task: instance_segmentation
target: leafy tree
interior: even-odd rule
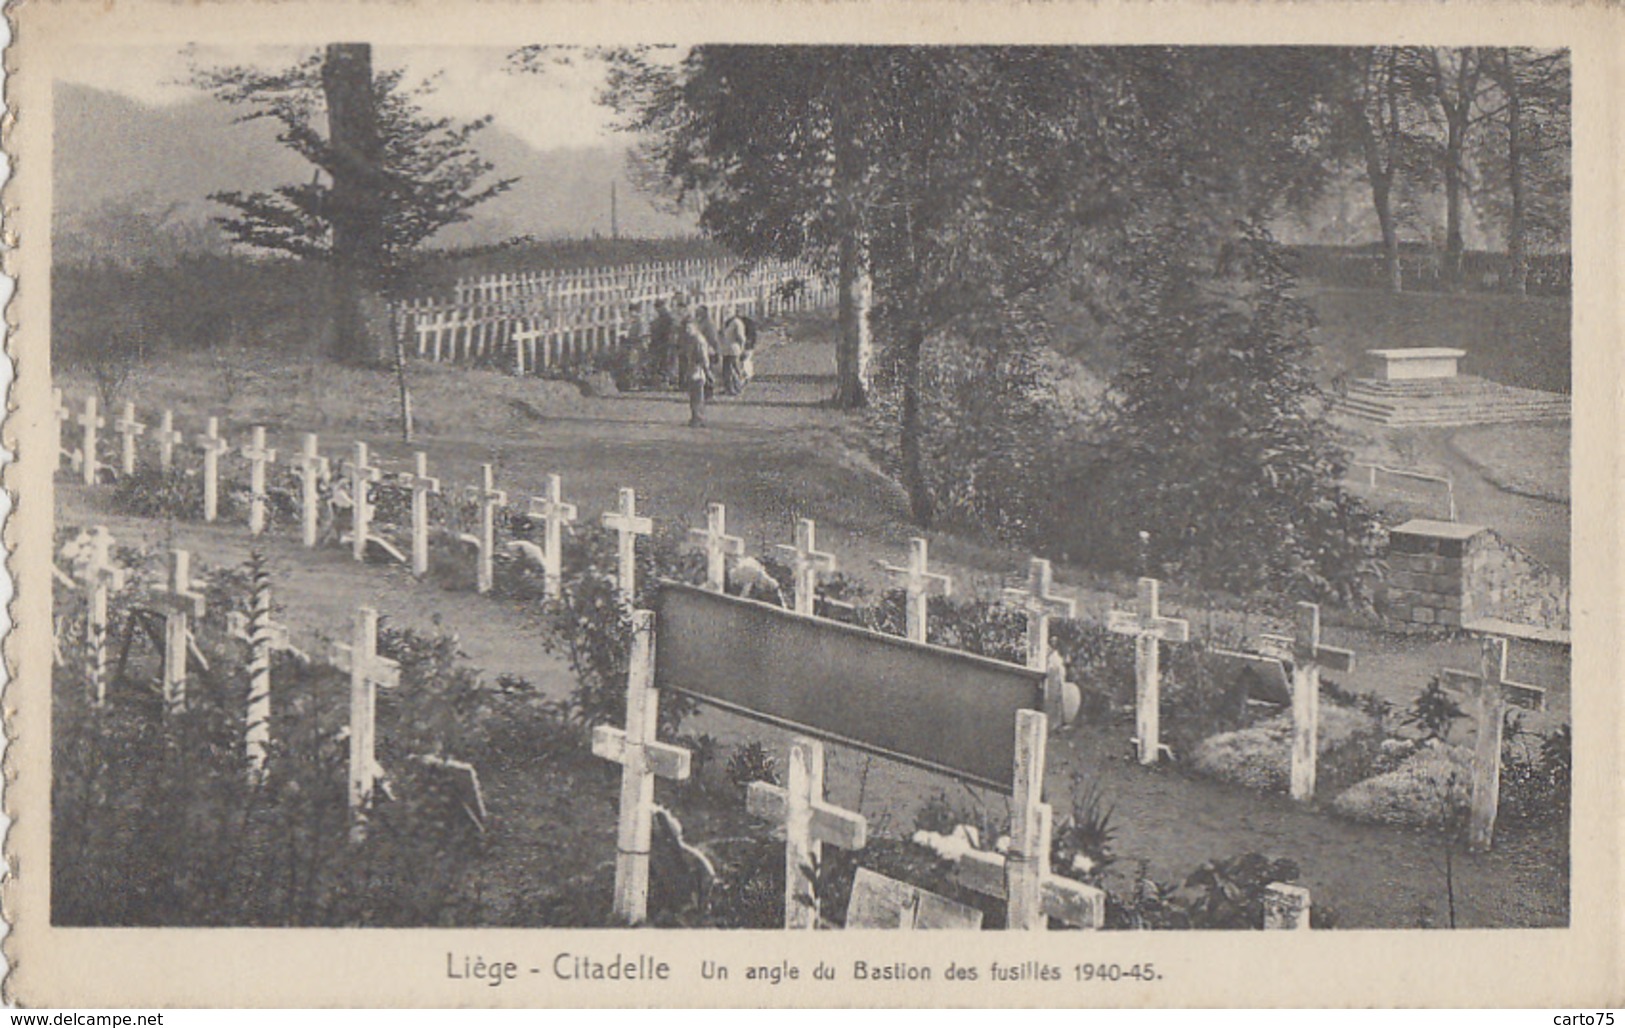
[[[1397,293],[1403,289],[1396,204],[1408,181],[1419,178],[1438,150],[1427,130],[1423,109],[1416,98],[1415,76],[1410,72],[1416,58],[1401,47],[1371,47],[1323,51],[1322,77],[1329,93],[1328,158],[1350,153],[1359,163],[1371,190],[1373,206],[1379,222],[1388,288]]]
[[[1104,516],[1093,520],[1091,543],[1124,567],[1141,546],[1150,566],[1239,592],[1280,585],[1304,594],[1349,601],[1359,599],[1374,567],[1374,521],[1360,504],[1339,488],[1345,462],[1320,411],[1320,394],[1311,374],[1313,313],[1293,295],[1294,282],[1267,232],[1248,226],[1220,276],[1199,276],[1182,257],[1184,248],[1177,232],[1150,237],[1143,242],[1138,309],[1128,327],[1122,363],[1112,385],[1108,452],[1096,486],[1106,498]]]
[[[1497,116],[1489,122],[1478,158],[1486,185],[1499,182],[1501,188],[1487,187],[1480,192],[1480,205],[1499,216],[1503,222],[1512,290],[1521,295],[1527,288],[1530,242],[1565,245],[1568,237],[1570,178],[1570,151],[1571,69],[1568,51],[1543,51],[1524,48],[1496,48],[1485,51],[1483,67],[1502,97]]]
[[[1465,246],[1462,227],[1463,209],[1469,182],[1468,158],[1475,132],[1492,113],[1485,106],[1492,79],[1485,74],[1486,50],[1476,47],[1430,47],[1404,50],[1409,59],[1406,70],[1415,96],[1427,104],[1432,118],[1441,124],[1444,142],[1439,154],[1446,201],[1446,223],[1445,276],[1453,286],[1462,285],[1462,263]]]
[[[414,264],[418,248],[440,228],[467,220],[471,209],[508,189],[516,179],[486,180],[493,167],[473,148],[472,138],[491,122],[489,116],[464,122],[425,114],[419,102],[433,91],[433,81],[406,88],[401,70],[372,71],[370,47],[365,44],[334,44],[274,73],[243,65],[193,69],[193,83],[227,104],[245,109],[239,122],[268,118],[279,126],[279,140],[315,167],[311,180],[261,192],[224,191],[209,197],[236,212],[217,221],[231,240],[252,248],[331,263],[336,273],[334,356],[364,362],[375,356],[358,313],[360,295],[368,291],[393,296]]]

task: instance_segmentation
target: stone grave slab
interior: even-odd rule
[[[855,877],[846,916],[846,928],[852,929],[923,930],[980,930],[984,914],[978,909],[865,868],[859,868]]]

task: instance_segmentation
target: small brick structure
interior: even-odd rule
[[[1391,530],[1388,563],[1388,602],[1390,615],[1401,621],[1459,627],[1485,611],[1490,598],[1473,587],[1474,575],[1493,536],[1485,526],[1451,522],[1415,519]]]

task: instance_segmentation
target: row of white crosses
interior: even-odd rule
[[[349,801],[354,839],[364,838],[366,812],[381,773],[375,754],[376,688],[399,684],[399,664],[377,654],[377,611],[361,608],[356,616],[351,643],[334,646],[333,664],[350,673]],[[274,651],[284,650],[303,656],[291,643],[288,627],[273,620],[268,578],[256,576],[249,616],[229,618],[228,631],[248,644],[250,688],[245,715],[244,749],[250,780],[263,781],[270,739],[271,701],[271,664]],[[165,614],[162,685],[165,710],[173,714],[186,710],[189,655],[194,652],[193,622],[206,614],[206,601],[192,577],[189,551],[171,550],[166,580],[155,588],[154,602]],[[74,565],[74,577],[86,592],[89,692],[98,707],[106,702],[106,641],[109,595],[124,588],[128,574],[112,559],[113,538],[103,525],[88,531]]]

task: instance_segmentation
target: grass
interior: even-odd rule
[[[1323,373],[1328,378],[1339,372],[1363,375],[1367,349],[1434,346],[1466,349],[1460,371],[1507,385],[1567,394],[1571,388],[1570,303],[1566,299],[1485,294],[1456,295],[1432,293],[1391,294],[1379,291],[1307,286],[1301,293],[1319,317],[1318,337]]]
[[[1570,503],[1571,428],[1566,424],[1545,424],[1504,426],[1466,430],[1455,433],[1449,441],[1452,448],[1504,491],[1565,504]]]
[[[753,551],[788,539],[795,516],[817,517],[821,547],[838,553],[842,568],[878,585],[874,561],[900,562],[912,533],[902,495],[855,442],[850,419],[821,407],[834,365],[828,344],[801,345],[810,319],[788,325],[797,342],[764,354],[761,377],[739,401],[715,404],[705,432],[685,429],[686,408],[676,394],[641,394],[590,400],[568,385],[481,371],[421,366],[412,369],[422,447],[448,490],[470,482],[481,461],[497,461],[499,482],[518,506],[555,471],[586,521],[612,506],[618,486],[636,486],[639,510],[668,523],[698,524],[708,500],[727,503],[730,529]],[[1119,854],[1148,857],[1158,875],[1182,874],[1201,861],[1252,847],[1294,856],[1352,925],[1405,927],[1408,903],[1427,888],[1424,849],[1400,834],[1345,823],[1211,781],[1145,772],[1122,761],[1123,726],[1098,724],[1051,743],[1051,788],[1077,767],[1100,771],[1123,826]],[[396,440],[392,377],[269,355],[264,350],[171,356],[145,369],[128,392],[145,421],[170,406],[190,438],[206,414],[230,414],[224,430],[238,443],[247,424],[264,423],[285,454],[297,446],[297,430],[321,430],[330,453],[343,452],[351,438],[368,438],[380,463],[399,469],[410,455]],[[343,623],[359,602],[377,605],[405,624],[456,630],[474,661],[491,673],[523,674],[554,697],[570,686],[558,663],[539,658],[525,613],[495,601],[411,580],[401,569],[357,568],[333,550],[304,551],[288,537],[261,540],[286,570],[277,587],[289,620],[307,632]],[[612,854],[613,773],[588,762],[538,789],[533,776],[493,776],[489,791],[503,845],[483,878],[504,923],[530,922],[522,893],[557,888],[572,875],[593,875]],[[836,751],[831,754],[830,800],[902,826],[943,782]],[[106,516],[97,493],[58,484],[61,515],[106,521],[123,542],[126,531],[166,532],[218,564],[240,559],[250,543],[240,526],[167,525]],[[1469,659],[1436,643],[1411,656],[1392,638],[1360,637],[1360,671],[1344,685],[1406,699],[1438,665]],[[1551,877],[1502,889],[1513,871],[1499,858],[1482,868],[1483,924],[1562,923],[1568,910]],[[955,594],[992,591],[1021,571],[1025,556],[975,540],[933,538],[932,563],[955,577]],[[1131,593],[1128,582],[1099,583],[1079,591],[1077,568],[1056,569],[1090,619]],[[757,737],[782,754],[786,739],[721,715],[708,714],[694,725],[732,745]],[[684,819],[696,840],[738,833],[734,825]],[[1407,897],[1391,896],[1376,876],[1392,874],[1407,882]],[[74,396],[86,393],[83,376],[58,375]],[[1191,605],[1212,609],[1219,597],[1191,597]],[[1169,588],[1165,601],[1179,604],[1180,591]],[[788,326],[769,328],[782,341]]]

